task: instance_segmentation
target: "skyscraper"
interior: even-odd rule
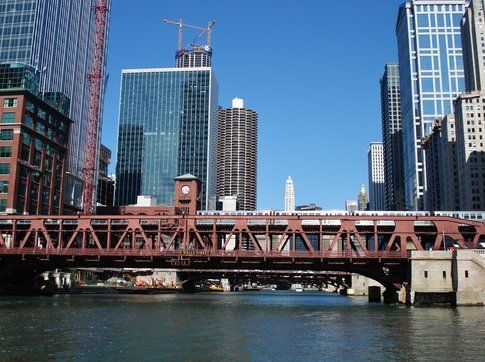
[[[199,178],[202,182],[201,197],[201,207],[215,209],[216,183],[216,144],[217,128],[216,115],[218,103],[218,87],[212,69],[208,67],[195,68],[168,68],[123,70],[122,74],[116,179],[115,204],[120,205],[135,204],[137,195],[154,196],[159,204],[173,205],[174,186],[173,181],[176,176],[189,173]]]
[[[366,190],[365,185],[363,185],[362,184],[361,189],[358,195],[358,209],[359,211],[363,211],[367,210],[368,206],[368,198]]]
[[[456,102],[455,116],[456,132],[456,143],[457,149],[456,158],[458,174],[459,200],[459,206],[461,211],[476,211],[485,210],[485,118],[485,94],[482,92],[471,92],[459,96]]]
[[[0,62],[22,62],[30,65],[37,69],[40,79],[40,92],[61,92],[70,99],[70,109],[69,116],[73,122],[70,135],[64,203],[80,207],[82,187],[81,181],[84,156],[84,147],[88,107],[89,81],[87,76],[90,72],[93,54],[94,15],[93,10],[96,0],[0,0]]]
[[[390,63],[385,65],[384,73],[380,81],[382,121],[382,135],[384,159],[385,205],[385,210],[404,210],[403,164],[402,139],[401,106],[401,100],[399,74],[399,65]]]
[[[217,150],[217,196],[237,196],[238,206],[240,210],[256,210],[257,166],[257,138],[258,116],[255,111],[245,108],[242,99],[236,98],[232,102],[232,108],[224,109],[219,109],[217,119],[218,123]]]
[[[368,152],[368,167],[369,189],[369,210],[385,210],[385,202],[384,187],[385,183],[384,168],[383,145],[381,142],[372,142],[369,147]]]
[[[457,99],[455,105],[456,142],[457,148],[456,159],[458,174],[459,198],[459,210],[485,210],[485,113],[485,0],[472,0],[462,21],[462,31],[466,88],[468,93],[460,95]]]
[[[464,77],[460,25],[465,9],[466,0],[411,0],[401,5],[397,21],[396,30],[398,46],[402,112],[403,146],[405,201],[406,209],[412,210],[423,209],[423,196],[426,184],[425,161],[421,143],[421,138],[430,133],[434,119],[453,112],[453,101],[460,92],[464,90]]]
[[[484,0],[472,0],[470,4],[467,8],[461,24],[461,30],[463,45],[463,59],[465,74],[465,84],[467,92],[478,91],[482,90],[485,86],[485,44],[484,40],[485,36],[485,4]]]
[[[424,209],[430,211],[436,211],[443,210],[447,211],[454,210],[458,210],[459,192],[458,187],[458,176],[456,162],[455,120],[452,114],[442,119],[440,118],[435,121],[432,132],[423,139],[423,149],[425,150],[427,177],[427,187],[424,196]]]
[[[290,176],[289,176],[286,182],[285,191],[285,211],[287,212],[291,212],[295,211],[295,203],[294,186],[293,182]]]

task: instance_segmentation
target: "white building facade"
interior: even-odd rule
[[[368,152],[368,159],[369,205],[369,210],[385,210],[385,187],[384,164],[383,142],[372,142],[369,147]]]
[[[294,184],[290,176],[289,176],[286,182],[285,193],[285,212],[291,212],[295,211],[295,199],[294,188]]]

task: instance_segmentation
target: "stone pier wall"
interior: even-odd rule
[[[485,251],[462,249],[464,250],[446,251],[413,251],[411,259],[409,303],[416,305],[443,304],[444,305],[484,305],[485,283]]]

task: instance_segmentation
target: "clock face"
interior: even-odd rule
[[[188,194],[190,191],[190,187],[186,185],[184,186],[183,186],[181,190],[183,194]]]

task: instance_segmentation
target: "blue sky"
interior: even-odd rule
[[[162,18],[181,19],[192,24],[205,25],[210,20],[216,21],[213,33],[213,65],[220,89],[219,103],[224,107],[229,106],[235,96],[245,99],[245,106],[259,112],[258,173],[258,208],[283,208],[285,182],[288,175],[294,178],[296,205],[313,202],[327,209],[343,209],[345,199],[355,199],[362,183],[367,184],[367,149],[371,141],[381,140],[379,80],[385,63],[397,60],[396,39],[394,29],[400,0],[346,1],[311,0],[188,0],[180,1],[136,0],[113,0],[112,5],[108,66],[109,78],[105,101],[102,140],[113,152],[111,171],[115,169],[121,68],[170,67],[174,65],[174,55],[177,45],[177,29],[162,22]],[[197,34],[192,32],[184,38],[187,45]]]

